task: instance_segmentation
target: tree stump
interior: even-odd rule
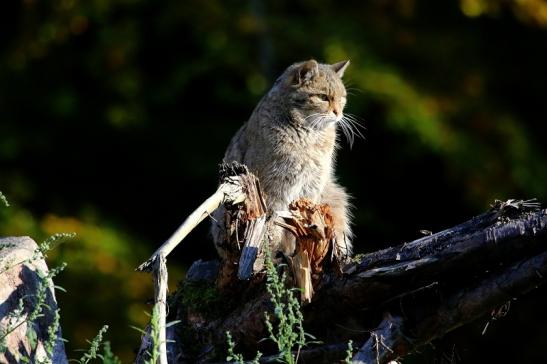
[[[322,342],[302,349],[297,355],[303,362],[330,363],[345,358],[348,340],[356,343],[353,359],[355,363],[382,364],[395,360],[415,351],[421,346],[463,325],[488,315],[511,300],[543,284],[547,273],[547,210],[541,209],[535,200],[496,201],[490,210],[461,224],[419,239],[357,257],[350,262],[337,260],[328,214],[329,208],[306,201],[296,201],[284,211],[267,214],[266,223],[284,227],[295,236],[297,246],[294,254],[279,253],[278,262],[284,264],[292,282],[302,290],[304,329]],[[264,272],[252,260],[262,255],[264,249],[271,250],[269,256],[277,256],[275,234],[267,234],[268,229],[254,229],[257,214],[242,214],[238,212],[249,210],[245,204],[257,205],[254,190],[243,186],[248,181],[246,168],[232,168],[235,174],[224,179],[214,196],[223,195],[214,202],[230,201],[231,207],[226,209],[231,229],[227,229],[226,240],[232,248],[230,259],[218,262],[197,262],[190,270],[187,279],[170,299],[167,321],[180,320],[179,328],[169,331],[177,347],[170,350],[177,353],[175,363],[194,363],[223,362],[227,352],[226,331],[230,332],[239,352],[252,358],[258,349],[264,354],[260,362],[276,361],[276,348],[272,344],[264,322],[264,314],[274,310],[264,286]],[[148,266],[159,253],[169,252],[182,239],[175,233],[140,269]],[[245,274],[223,274],[227,265],[235,273],[243,260]],[[252,234],[237,234],[238,227],[252,227]],[[252,254],[243,254],[242,246],[253,246]],[[260,242],[260,230],[266,243],[247,244],[250,240]],[[191,215],[204,216],[201,207]],[[144,340],[141,350],[150,346]],[[226,191],[237,191],[231,197]],[[191,226],[185,222],[184,229]]]

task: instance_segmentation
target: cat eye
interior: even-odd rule
[[[313,94],[309,96],[313,97],[317,97],[318,98],[322,101],[328,101],[330,100],[328,95],[326,94]]]

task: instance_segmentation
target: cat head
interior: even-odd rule
[[[283,87],[286,105],[292,121],[311,128],[323,128],[342,120],[343,112],[346,102],[346,90],[342,81],[342,77],[350,61],[344,61],[333,64],[320,64],[314,60],[310,60],[291,65],[279,80]]]

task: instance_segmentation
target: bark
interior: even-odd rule
[[[330,275],[324,277],[323,286],[314,303],[314,309],[318,312],[334,307],[361,309],[377,307],[379,303],[391,300],[403,294],[445,281],[459,280],[494,269],[498,269],[500,265],[507,264],[541,252],[546,249],[547,226],[546,210],[533,212],[535,206],[531,205],[500,202],[489,211],[462,224],[408,243],[364,255],[357,264],[347,267],[345,276],[342,280]]]
[[[351,338],[365,343],[354,359],[363,363],[386,363],[414,351],[422,345],[442,336],[453,329],[486,315],[513,298],[517,297],[542,284],[547,266],[547,210],[536,210],[535,206],[520,202],[497,203],[491,210],[460,225],[411,242],[362,256],[359,261],[346,267],[342,278],[333,272],[325,273],[311,304],[304,306],[305,328],[322,339],[336,336],[336,341],[316,348],[321,355],[314,357],[314,362],[330,362],[333,352],[327,347],[338,347]],[[268,295],[261,291],[255,296],[247,297],[232,311],[206,325],[209,346],[223,347],[226,331],[230,331],[241,349],[250,353],[256,349],[258,341],[267,336],[263,322],[263,312],[271,310]],[[354,335],[337,329],[337,324],[353,320],[359,321],[360,327],[369,327],[371,334]],[[344,357],[338,349],[339,360]]]
[[[353,360],[358,363],[385,363],[401,357],[456,328],[481,317],[543,283],[547,264],[547,210],[540,210],[536,202],[511,200],[495,203],[490,210],[462,224],[422,238],[361,256],[343,267],[336,257],[335,240],[328,206],[316,206],[307,201],[297,201],[286,211],[266,217],[258,181],[248,177],[246,169],[236,165],[239,174],[238,181],[246,186],[235,190],[244,192],[244,198],[226,207],[227,232],[226,237],[227,256],[220,262],[196,262],[188,272],[187,279],[171,303],[170,311],[173,317],[182,321],[181,328],[175,335],[177,362],[221,362],[226,353],[226,331],[230,331],[238,350],[252,357],[258,348],[264,355],[262,362],[275,360],[275,347],[269,342],[263,313],[272,311],[270,299],[264,287],[264,277],[260,262],[264,250],[277,246],[267,231],[274,224],[283,226],[296,237],[296,250],[292,256],[277,257],[278,263],[284,262],[291,282],[304,289],[302,296],[305,329],[324,343],[303,348],[299,356],[302,362],[327,363],[342,359],[349,339],[362,344]],[[217,286],[218,297],[212,298],[210,290]],[[199,296],[200,289],[207,294]]]
[[[400,357],[442,335],[467,323],[484,316],[501,304],[508,302],[536,287],[544,282],[543,276],[547,273],[547,251],[534,257],[518,262],[497,274],[480,281],[476,284],[456,292],[444,299],[441,303],[422,298],[414,299],[409,302],[404,302],[404,317],[388,315],[372,333],[369,339],[354,357],[354,363],[383,363]]]

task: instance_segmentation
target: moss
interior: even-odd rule
[[[200,314],[208,318],[217,317],[226,311],[227,307],[225,300],[220,294],[214,285],[208,282],[182,282],[179,286],[175,295],[176,305],[181,305],[192,311]]]
[[[180,283],[175,294],[169,298],[173,301],[169,302],[169,307],[183,307],[185,312],[191,313],[193,317],[198,316],[206,320],[213,320],[228,313],[230,309],[234,307],[234,301],[225,296],[221,295],[213,283],[204,281],[198,282],[187,282],[185,281]],[[176,328],[178,337],[180,338],[185,357],[191,362],[197,359],[201,353],[201,349],[209,338],[203,336],[203,333],[193,325],[186,319],[184,319]],[[213,350],[218,354],[225,353],[226,349],[224,347]],[[222,361],[221,356],[217,360]],[[177,310],[171,310],[173,313]],[[213,355],[212,352],[207,355]]]

